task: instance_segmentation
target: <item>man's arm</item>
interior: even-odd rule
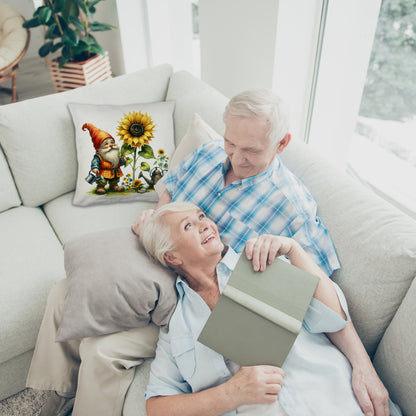
[[[356,331],[352,322],[350,321],[345,328],[337,332],[326,334],[328,337],[348,359],[352,366],[352,387],[359,403],[365,415],[387,416],[390,414],[389,409],[389,394],[376,372],[364,346]]]
[[[387,390],[378,376],[368,355],[351,321],[342,330],[332,333],[325,333],[329,338],[347,358],[352,366],[352,387],[365,416],[389,416],[389,396]],[[329,278],[312,260],[297,242],[290,238],[265,235],[248,241],[246,248],[246,254],[249,259],[253,259],[253,267],[258,270],[264,270],[267,264],[272,263],[275,257],[281,255],[287,256],[292,264],[320,278],[314,297],[336,312],[345,319],[344,313],[332,282]]]

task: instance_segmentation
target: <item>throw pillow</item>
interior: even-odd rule
[[[118,228],[89,234],[68,242],[64,246],[64,254],[65,268],[68,280],[68,290],[64,303],[62,318],[56,340],[61,341],[107,334],[144,326],[151,322],[162,327],[166,327],[177,302],[176,283],[176,276],[174,272],[152,261],[144,250],[137,236],[128,228]]]
[[[220,134],[219,134],[203,120],[199,114],[194,113],[186,133],[178,145],[171,159],[169,167],[173,168],[195,149],[202,144],[210,140],[224,139]],[[160,197],[166,188],[161,180],[156,186],[156,190]]]
[[[74,205],[84,206],[141,200],[154,202],[158,200],[158,196],[154,189],[154,185],[167,172],[170,157],[174,150],[174,140],[173,117],[174,102],[151,103],[114,106],[108,105],[68,104],[74,124],[78,165],[78,173],[75,193],[73,201]]]

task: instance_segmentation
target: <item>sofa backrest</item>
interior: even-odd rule
[[[38,206],[75,189],[77,170],[77,163],[74,126],[66,103],[113,104],[112,105],[165,101],[169,79],[172,73],[172,68],[169,64],[153,68],[142,70],[95,84],[66,92],[6,105],[0,107],[0,142],[6,156],[23,204],[27,206]]]
[[[291,143],[282,155],[282,160],[303,182],[317,201],[319,215],[327,227],[335,246],[342,267],[331,276],[342,288],[348,300],[351,314],[362,339],[369,353],[373,355],[386,329],[400,305],[416,274],[416,222],[412,219],[379,197],[331,163],[321,157],[307,145]]]
[[[170,81],[166,99],[175,101],[174,119],[175,137],[176,144],[178,144],[185,134],[188,128],[194,113],[198,113],[210,126],[220,134],[224,133],[224,125],[222,117],[225,107],[228,103],[228,99],[213,87],[198,79],[189,73],[184,71],[178,71],[173,74]]]
[[[0,147],[0,213],[6,210],[20,205],[21,203],[18,193],[16,188],[6,159],[1,146]]]

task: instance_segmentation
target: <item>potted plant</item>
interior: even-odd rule
[[[97,42],[92,32],[111,30],[116,27],[106,23],[94,21],[93,17],[96,11],[96,5],[102,0],[44,0],[42,5],[35,10],[32,18],[23,24],[24,28],[45,27],[44,36],[45,42],[38,51],[40,57],[45,57],[51,54],[59,56],[48,62],[55,88],[57,92],[88,84],[111,77],[111,70],[108,55]]]

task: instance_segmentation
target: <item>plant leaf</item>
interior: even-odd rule
[[[140,166],[140,169],[143,171],[150,171],[150,165],[146,162],[142,162]]]
[[[121,147],[120,152],[121,156],[123,156],[131,154],[134,152],[135,148],[134,148],[126,143],[124,143]]]
[[[40,47],[38,52],[40,57],[44,57],[48,55],[52,50],[53,46],[53,42],[51,40]]]
[[[41,9],[39,12],[39,18],[40,24],[45,25],[47,25],[52,16],[52,10],[48,7],[44,6],[46,7],[41,8]]]
[[[40,23],[39,17],[34,17],[24,22],[22,25],[25,28],[33,28],[38,26],[42,23]]]
[[[139,153],[140,156],[146,159],[151,159],[151,158],[155,159],[155,155],[154,155],[152,147],[150,145],[144,144],[141,148],[140,152]]]
[[[90,51],[91,51],[97,54],[104,55],[105,55],[105,52],[103,48],[99,45],[95,43],[95,44],[90,45]]]
[[[117,27],[114,26],[109,24],[97,22],[94,22],[90,23],[89,27],[91,31],[107,31]]]
[[[79,38],[77,33],[73,30],[69,28],[66,29],[62,37],[62,42],[66,45],[70,46],[74,46],[78,44]]]

